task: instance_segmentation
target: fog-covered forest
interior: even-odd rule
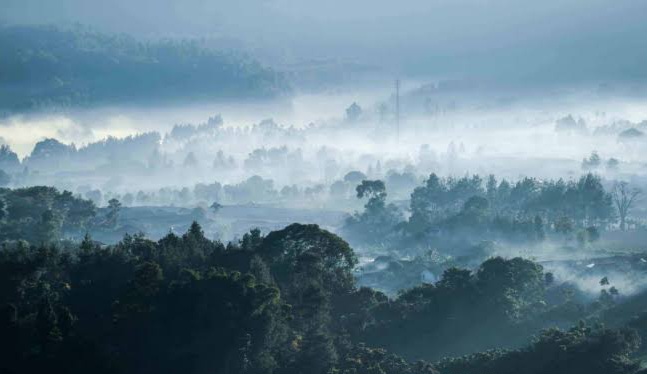
[[[647,168],[647,5],[629,0],[496,1],[342,1],[243,0],[239,2],[150,0],[80,1],[0,0],[0,205],[0,374],[42,373],[411,374],[647,374]]]
[[[3,51],[3,58],[0,62],[0,83],[4,88],[0,98],[1,110],[11,113],[15,111],[117,103],[135,105],[156,101],[212,99],[224,97],[239,98],[272,97],[284,94],[289,88],[280,75],[262,67],[253,61],[230,53],[221,53],[201,47],[197,41],[182,41],[166,40],[145,43],[139,42],[126,35],[97,33],[80,27],[65,29],[52,26],[7,26],[0,29],[0,47]]]

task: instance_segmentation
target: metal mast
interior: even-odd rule
[[[396,99],[396,136],[397,142],[399,145],[400,135],[400,87],[400,83],[399,79],[396,79]]]

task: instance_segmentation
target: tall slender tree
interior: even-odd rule
[[[636,201],[640,196],[642,192],[641,190],[636,188],[630,189],[627,182],[621,182],[615,184],[612,192],[613,200],[618,212],[620,223],[620,229],[625,232],[626,228],[626,218],[630,210]]]

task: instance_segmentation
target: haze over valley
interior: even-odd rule
[[[628,0],[614,2],[571,0],[535,2],[510,0],[297,2],[292,0],[174,1],[0,0],[0,233],[0,342],[0,373],[62,372],[67,373],[450,374],[647,373],[647,157],[647,5]]]

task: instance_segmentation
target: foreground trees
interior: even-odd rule
[[[456,359],[446,359],[439,363],[438,367],[442,373],[453,374],[473,373],[492,374],[513,374],[521,372],[532,374],[550,373],[555,374],[619,373],[635,373],[640,369],[640,365],[628,357],[639,347],[640,341],[635,331],[627,330],[611,330],[600,327],[592,328],[582,324],[567,331],[553,329],[545,331],[538,337],[532,345],[522,349],[507,351],[492,351],[471,355]]]
[[[269,373],[279,368],[293,372],[328,373],[339,361],[333,322],[334,300],[353,291],[354,281],[351,272],[357,261],[347,242],[315,225],[293,225],[264,237],[256,230],[245,236],[241,242],[225,245],[206,239],[198,223],[194,223],[182,237],[170,234],[156,243],[140,236],[127,236],[116,246],[101,248],[87,237],[74,252],[61,251],[53,247],[28,246],[20,242],[5,246],[0,253],[3,318],[1,324],[3,345],[12,344],[12,350],[1,352],[2,372],[14,373],[53,370],[60,372],[89,372],[151,373],[166,372],[206,373]],[[80,345],[84,346],[84,356],[73,355]]]
[[[393,299],[369,288],[356,289],[352,272],[357,263],[353,250],[339,237],[314,225],[294,224],[263,237],[257,229],[245,235],[239,242],[224,244],[206,239],[197,222],[183,235],[170,234],[156,242],[139,235],[126,237],[118,245],[100,247],[87,236],[76,249],[60,250],[52,246],[30,246],[23,242],[6,242],[0,251],[0,345],[0,373],[34,373],[48,371],[71,373],[318,373],[389,373],[398,374],[477,373],[637,373],[637,364],[628,356],[639,346],[639,339],[630,331],[592,328],[582,325],[568,331],[548,330],[533,344],[527,345],[528,338],[547,321],[546,289],[552,284],[540,265],[528,260],[491,258],[474,271],[456,268],[448,269],[439,282],[414,288]],[[480,351],[485,347],[506,347],[510,348],[431,363],[407,361],[393,352],[414,360],[420,358],[436,359]],[[476,200],[468,210],[483,208]]]
[[[546,283],[542,267],[534,262],[517,258],[507,260],[497,257],[486,261],[474,272],[465,269],[451,268],[444,272],[440,281],[435,284],[425,284],[403,292],[393,302],[382,302],[372,307],[375,312],[372,317],[378,318],[362,330],[352,330],[360,340],[369,341],[409,358],[439,359],[445,356],[477,351],[488,348],[513,346],[524,341],[534,328],[527,323],[546,311],[544,294]]]

